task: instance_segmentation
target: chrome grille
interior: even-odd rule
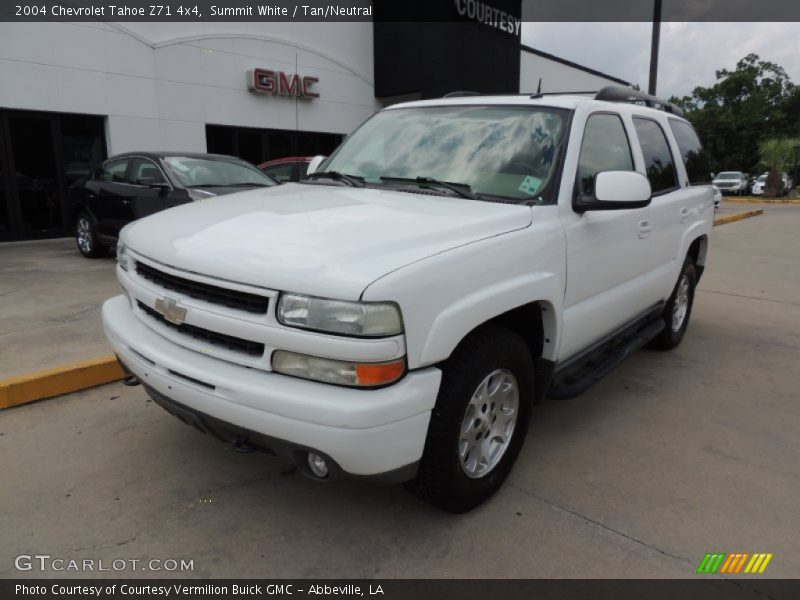
[[[136,261],[136,271],[138,275],[166,289],[178,292],[192,298],[199,299],[211,303],[258,314],[266,314],[269,304],[269,298],[255,294],[225,288],[188,279],[162,271],[140,261]]]

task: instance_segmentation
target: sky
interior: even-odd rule
[[[664,97],[689,95],[696,86],[711,86],[715,81],[715,72],[722,68],[734,69],[737,61],[752,52],[758,54],[761,58],[781,65],[796,84],[800,84],[800,23],[662,23],[657,95]],[[646,92],[648,84],[652,24],[637,23],[523,23],[521,43],[640,85]]]

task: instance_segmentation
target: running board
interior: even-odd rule
[[[559,400],[572,398],[582,393],[608,374],[630,355],[644,346],[658,335],[664,329],[664,321],[660,317],[635,329],[631,334],[621,337],[618,345],[610,348],[602,349],[588,357],[581,367],[576,368],[571,365],[567,372],[556,373],[548,397]]]

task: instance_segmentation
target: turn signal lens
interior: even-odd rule
[[[127,271],[128,269],[127,249],[125,245],[118,241],[116,252],[116,260],[121,269]]]
[[[390,384],[401,378],[405,371],[405,358],[382,363],[357,363],[310,356],[281,350],[273,352],[272,365],[274,371],[283,374],[325,383],[357,387],[375,387]]]
[[[359,385],[368,386],[374,386],[383,385],[395,381],[401,377],[405,368],[404,360],[394,362],[377,364],[356,364],[356,377]]]

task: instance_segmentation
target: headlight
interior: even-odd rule
[[[123,270],[127,271],[128,269],[127,248],[120,242],[118,242],[116,252],[116,259],[118,264]]]
[[[377,363],[357,363],[310,356],[282,350],[278,350],[273,353],[272,360],[272,367],[274,371],[283,374],[326,383],[341,385],[361,387],[375,387],[389,384],[398,380],[405,373],[405,359],[399,359],[391,362]]]
[[[283,325],[337,334],[368,337],[383,337],[397,335],[403,332],[401,315],[398,307],[394,303],[371,302],[367,303],[332,300],[295,294],[287,293],[281,295],[277,310],[277,318]]]

